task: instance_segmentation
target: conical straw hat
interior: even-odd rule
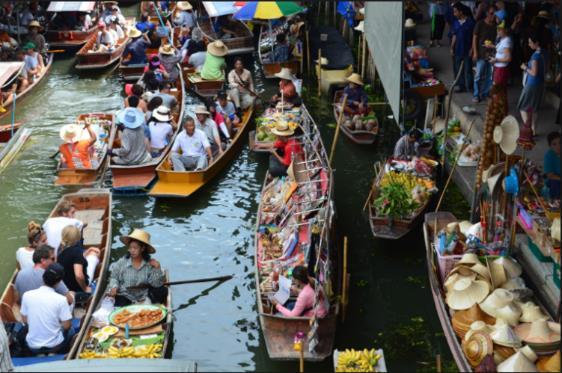
[[[519,348],[521,345],[521,340],[509,325],[501,322],[496,324],[494,330],[490,335],[494,343],[503,346],[508,347]]]
[[[494,262],[502,265],[509,279],[521,276],[522,272],[522,269],[520,264],[516,262],[513,258],[509,257],[501,257],[497,259]]]
[[[454,273],[449,275],[446,279],[444,283],[444,286],[447,291],[448,292],[452,290],[454,284],[459,280],[463,278],[468,277],[472,281],[476,279],[476,275],[475,274],[471,274],[468,276],[464,276],[458,273]]]
[[[493,132],[493,136],[494,142],[498,144],[503,152],[509,155],[514,153],[517,147],[517,140],[519,137],[519,124],[516,118],[510,115],[504,118],[500,125],[495,127]]]
[[[450,308],[456,310],[465,310],[485,299],[489,292],[489,286],[487,282],[478,280],[472,280],[468,278],[462,278],[455,282],[452,289],[446,296],[446,301]]]
[[[527,345],[525,348],[518,351],[503,362],[497,366],[498,372],[536,372],[536,367],[533,361],[529,359],[528,354],[531,358],[534,352],[529,352],[524,349],[528,347]],[[536,354],[535,357],[536,360]]]
[[[546,319],[547,317],[543,312],[540,307],[533,302],[529,301],[521,305],[522,310],[522,314],[519,321],[526,323],[531,323],[538,320],[542,319]]]
[[[465,355],[472,367],[478,366],[483,359],[487,356],[493,354],[493,343],[489,335],[485,333],[481,332],[474,332],[470,337],[462,342],[462,348]]]
[[[469,270],[475,273],[485,279],[486,281],[491,282],[491,278],[490,273],[487,267],[481,263],[479,262],[468,268],[470,269]]]
[[[496,263],[493,261],[489,261],[486,256],[486,264],[488,268],[491,278],[492,284],[494,288],[498,288],[507,281],[507,276],[505,272],[504,268],[500,263]]]
[[[207,52],[214,56],[218,57],[222,57],[228,54],[229,49],[228,48],[221,40],[216,40],[207,45]]]
[[[492,326],[485,323],[484,321],[480,320],[476,320],[470,325],[470,329],[467,332],[464,337],[464,341],[465,340],[469,339],[471,335],[477,332],[486,333],[484,334],[490,335],[493,331],[494,330]]]
[[[131,234],[123,236],[119,239],[126,245],[129,245],[132,239],[143,243],[147,246],[146,252],[149,254],[152,254],[156,252],[155,248],[151,245],[150,240],[150,234],[143,230],[135,228]]]
[[[517,326],[519,323],[519,319],[522,312],[520,308],[514,303],[509,303],[503,307],[499,308],[496,313],[496,317],[504,320],[511,326]]]
[[[470,326],[476,321],[482,321],[487,324],[492,324],[497,321],[492,317],[483,312],[478,305],[479,304],[475,304],[467,310],[464,310],[456,312],[455,313],[452,318],[452,325],[455,332],[462,339],[470,329]]]
[[[515,277],[511,278],[500,286],[503,289],[509,290],[526,289],[525,281],[520,277]]]
[[[513,302],[514,296],[507,290],[499,288],[501,289],[496,289],[480,304],[480,308],[489,315],[496,317],[497,311],[499,308],[503,307],[508,304]]]
[[[465,253],[462,257],[457,263],[458,264],[474,265],[475,264],[480,263],[480,262],[477,255],[473,253]]]
[[[360,75],[356,73],[352,73],[349,77],[346,78],[347,81],[358,85],[364,85]]]
[[[545,319],[540,319],[530,323],[525,323],[521,324],[514,329],[518,337],[525,342],[537,344],[550,344],[560,342],[560,324],[553,322],[549,322]]]
[[[536,364],[539,372],[560,372],[561,366],[561,358],[560,360],[561,353],[559,349],[554,355],[548,356],[543,357],[539,358]]]

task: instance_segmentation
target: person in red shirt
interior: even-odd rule
[[[290,104],[296,106],[300,106],[301,102],[300,98],[296,90],[296,88],[293,82],[293,77],[289,68],[283,68],[280,72],[275,74],[275,76],[281,79],[279,83],[279,90],[277,94],[273,96],[270,103],[273,108],[282,100],[284,104]]]
[[[271,154],[269,160],[269,172],[271,176],[276,177],[286,176],[288,167],[289,167],[293,159],[296,159],[302,152],[301,146],[297,139],[293,138],[294,132],[286,123],[278,123],[276,127],[270,131],[277,136],[277,140],[275,142],[267,144],[256,144],[256,147],[269,150]]]
[[[96,135],[88,123],[85,127],[89,134],[89,139],[82,139],[81,136],[82,130],[77,124],[70,124],[62,127],[60,133],[61,138],[66,142],[59,147],[62,158],[62,164],[69,169],[85,169],[92,168],[91,157],[91,149],[97,140]]]

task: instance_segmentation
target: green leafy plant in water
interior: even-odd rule
[[[374,201],[373,205],[378,216],[387,216],[394,219],[397,218],[402,218],[410,216],[419,206],[411,197],[400,182],[392,181],[380,189],[378,197]]]

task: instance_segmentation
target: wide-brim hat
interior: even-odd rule
[[[133,27],[129,30],[128,35],[131,38],[137,38],[141,36],[142,36],[142,32],[137,28],[135,27]]]
[[[501,257],[493,261],[498,265],[500,265],[504,268],[505,272],[509,279],[515,278],[520,276],[522,273],[522,268],[520,264],[510,257],[504,256],[506,257]]]
[[[490,335],[494,343],[503,346],[508,347],[517,348],[521,347],[521,340],[510,326],[506,323],[503,323],[499,325],[498,324],[494,327],[494,331]]]
[[[459,264],[463,264],[471,266],[476,264],[479,263],[480,263],[478,256],[474,253],[465,253],[462,257],[457,263],[457,265]]]
[[[150,234],[143,230],[135,228],[129,235],[121,236],[120,239],[125,245],[130,245],[131,240],[135,240],[147,245],[146,253],[151,254],[156,252],[155,248],[151,245],[150,240]]]
[[[472,334],[476,333],[477,332],[484,333],[488,335],[490,335],[493,331],[494,330],[492,326],[481,320],[476,320],[471,324],[469,329],[465,335],[463,340],[468,340]]]
[[[528,302],[521,304],[522,314],[519,320],[524,323],[531,323],[535,321],[543,319],[547,319],[547,317],[544,313],[541,308],[532,301],[528,301]]]
[[[278,122],[275,127],[271,129],[271,133],[272,133],[278,136],[291,136],[294,134],[294,130],[289,127],[287,123],[283,122]]]
[[[498,365],[497,370],[499,372],[536,372],[536,367],[534,363],[536,359],[536,355],[529,346],[525,346],[514,354]]]
[[[465,276],[459,273],[450,273],[447,277],[444,283],[444,288],[448,291],[452,291],[452,289],[455,283],[459,280],[465,277],[468,277],[472,279],[470,280],[475,280],[477,275],[473,274],[469,274],[468,276]]]
[[[488,268],[489,272],[491,276],[492,286],[493,284],[494,289],[499,287],[507,281],[507,276],[503,266],[499,263],[495,263],[494,261],[490,261],[486,256],[486,264]]]
[[[293,76],[291,70],[291,69],[283,67],[278,73],[274,74],[275,77],[282,79],[289,80],[293,80]]]
[[[166,122],[171,120],[170,110],[167,106],[162,105],[157,108],[157,109],[153,111],[152,116],[159,121]]]
[[[536,364],[539,372],[560,372],[561,366],[561,353],[559,349],[555,354],[539,358]]]
[[[416,24],[413,19],[409,18],[405,21],[404,27],[407,28],[411,28],[416,26]]]
[[[515,278],[511,278],[500,286],[503,289],[510,290],[510,291],[514,290],[527,289],[527,287],[524,280],[520,277],[513,277]]]
[[[356,73],[352,73],[349,77],[346,78],[347,81],[358,85],[364,85],[364,84],[360,75]]]
[[[194,113],[196,114],[199,114],[210,115],[210,113],[205,107],[205,106],[200,105],[202,106],[198,106],[194,109]]]
[[[542,11],[539,11],[536,17],[538,18],[549,19],[550,19],[550,15],[548,11],[544,10],[540,10]]]
[[[554,322],[550,322],[543,318],[530,323],[522,323],[515,328],[515,332],[520,339],[526,343],[541,344],[545,344],[560,343],[560,324]]]
[[[220,40],[215,40],[215,41],[207,45],[207,52],[214,56],[218,57],[222,57],[228,54],[228,47]]]
[[[176,8],[180,10],[192,10],[193,8],[193,7],[189,2],[185,1],[180,1],[176,3]]]
[[[472,367],[477,367],[487,355],[492,355],[493,351],[493,343],[490,336],[482,332],[475,332],[470,335],[470,337],[462,342],[462,348],[465,355],[468,361]]]
[[[517,147],[517,140],[520,134],[519,128],[519,124],[516,118],[510,115],[503,119],[500,125],[495,127],[493,133],[493,138],[495,143],[499,145],[501,149],[504,153],[509,155],[514,153]]]
[[[492,317],[483,312],[480,308],[478,304],[474,304],[473,306],[466,310],[455,312],[452,318],[452,325],[455,332],[462,339],[470,329],[470,326],[476,321],[482,321],[487,324],[494,324],[496,320]]]
[[[361,32],[364,32],[364,21],[360,21],[358,25],[354,29]]]
[[[160,54],[169,55],[174,55],[175,51],[173,46],[169,44],[165,44],[161,46],[158,51]]]
[[[447,293],[446,297],[446,301],[450,308],[454,310],[465,310],[482,301],[485,299],[489,292],[489,285],[486,281],[476,280],[472,280],[469,278],[461,278],[453,284],[452,290]]]
[[[143,124],[145,119],[143,114],[140,110],[136,108],[128,107],[118,112],[117,117],[117,121],[122,124],[127,128],[131,129],[135,129],[139,127]]]
[[[32,20],[28,25],[28,28],[35,27],[39,28],[41,30],[43,29],[42,25],[36,20]]]
[[[481,304],[480,302],[480,308],[486,313],[491,316],[496,317],[497,315],[497,310],[514,301],[514,295],[507,290],[499,288],[494,290]]]
[[[73,143],[79,140],[82,129],[79,125],[75,124],[67,124],[60,128],[59,135],[62,140],[67,143]]]
[[[514,303],[510,303],[500,308],[496,312],[496,317],[506,321],[510,326],[516,326],[519,324],[519,320],[521,316],[522,312],[519,306]]]

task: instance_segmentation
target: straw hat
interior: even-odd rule
[[[131,38],[137,38],[141,36],[142,36],[142,32],[135,27],[133,27],[129,30],[128,35]]]
[[[495,344],[494,345],[494,361],[497,365],[504,361],[511,356],[516,352],[514,348],[502,346]]]
[[[515,348],[519,348],[521,345],[521,340],[509,325],[505,323],[500,322],[495,325],[494,330],[490,335],[494,343],[502,346]]]
[[[494,330],[492,326],[487,324],[483,321],[482,320],[478,320],[473,322],[470,326],[470,328],[467,332],[464,337],[464,340],[469,340],[470,336],[477,332],[483,333],[487,335],[490,335]]]
[[[521,277],[513,277],[515,278],[511,278],[499,287],[503,289],[510,290],[514,290],[527,289],[527,288],[524,281]]]
[[[498,309],[504,307],[504,306],[513,302],[514,298],[513,294],[507,290],[499,288],[494,290],[481,304],[480,302],[480,308],[486,313],[491,316],[496,317]]]
[[[215,40],[215,41],[207,45],[207,52],[214,56],[218,57],[222,57],[228,54],[228,47],[220,40]]]
[[[467,276],[465,276],[459,273],[450,273],[447,277],[444,283],[444,286],[447,291],[447,292],[452,291],[454,284],[459,280],[463,278],[468,278],[472,281],[476,280],[476,274],[472,273]]]
[[[135,228],[131,234],[119,237],[121,241],[126,245],[130,244],[131,240],[135,240],[145,244],[147,247],[146,251],[148,254],[152,254],[156,252],[155,248],[151,245],[150,240],[150,234],[143,230]]]
[[[413,19],[409,18],[405,21],[404,27],[407,28],[412,28],[416,26],[416,24]]]
[[[560,357],[561,353],[559,349],[555,354],[547,357],[543,357],[539,358],[536,364],[539,372],[560,372],[561,364]]]
[[[197,114],[201,114],[210,115],[210,114],[206,108],[206,107],[202,105],[199,105],[195,108],[194,113]]]
[[[185,1],[180,1],[176,3],[176,8],[180,10],[192,10],[193,8],[191,4],[189,2]]]
[[[364,21],[360,21],[358,25],[354,29],[363,33],[364,31]]]
[[[529,346],[525,346],[507,359],[505,361],[498,365],[497,370],[499,372],[536,372],[536,367],[534,363],[536,361],[537,357],[533,350]]]
[[[171,120],[170,110],[167,106],[162,105],[152,112],[153,117],[159,121],[166,122]]]
[[[73,143],[79,141],[79,137],[82,131],[82,129],[79,125],[75,124],[67,124],[62,127],[59,132],[59,135],[62,140],[67,143]]]
[[[485,357],[493,353],[493,343],[489,335],[485,333],[481,332],[473,332],[470,337],[462,342],[462,348],[465,355],[468,361],[472,367],[478,366]]]
[[[462,257],[457,263],[458,264],[464,264],[470,266],[480,263],[478,256],[474,253],[465,253]]]
[[[356,73],[352,73],[349,77],[346,78],[347,81],[361,86],[364,84],[362,80],[360,75]]]
[[[493,133],[493,138],[495,143],[498,144],[503,152],[508,155],[513,154],[516,149],[517,145],[517,140],[519,137],[519,124],[516,118],[510,115],[504,118],[500,125],[495,127]]]
[[[281,71],[273,75],[278,78],[288,80],[292,80],[293,78],[293,76],[291,70],[292,69],[286,68],[285,67],[281,69]]]
[[[496,313],[496,317],[506,321],[510,326],[516,326],[519,324],[519,320],[521,316],[522,312],[519,306],[514,303],[510,303],[498,309]]]
[[[291,136],[294,134],[294,130],[290,128],[286,122],[277,122],[275,128],[271,129],[271,133],[272,133],[279,136]]]
[[[487,257],[486,260],[486,264],[488,268],[489,272],[491,276],[492,284],[494,288],[498,288],[499,287],[507,281],[507,276],[505,272],[504,267],[499,263],[492,261],[490,262]]]
[[[556,241],[561,241],[561,221],[560,217],[556,217],[558,218],[555,218],[550,229],[551,231],[551,237]]]
[[[521,276],[522,272],[522,268],[521,265],[516,262],[513,258],[509,257],[500,257],[493,262],[496,263],[500,265],[504,268],[506,274],[509,279],[515,278]]]
[[[40,30],[44,29],[43,28],[40,23],[36,20],[32,20],[28,25],[28,28],[35,27],[36,27]]]
[[[459,227],[461,232],[464,236],[468,236],[468,232],[470,228],[473,224],[470,221],[464,220],[460,222],[459,223]]]
[[[165,44],[161,46],[158,51],[160,54],[167,55],[174,55],[175,51],[174,47],[171,45],[169,44]]]
[[[530,323],[523,323],[515,328],[515,332],[520,339],[527,343],[542,344],[560,343],[560,324],[553,322],[549,322],[545,319],[540,319]]]
[[[479,304],[475,304],[467,310],[455,312],[452,318],[452,325],[455,332],[462,339],[470,329],[470,326],[476,321],[482,321],[488,324],[493,324],[496,320],[483,312],[478,305]]]
[[[522,314],[519,321],[526,323],[531,323],[538,320],[542,319],[546,319],[548,318],[543,312],[540,307],[530,300],[529,302],[521,304]]]
[[[481,263],[479,262],[467,268],[471,271],[482,277],[482,278],[491,283],[491,278],[490,273],[487,267]]]
[[[489,286],[487,282],[478,280],[472,280],[468,278],[462,278],[455,282],[451,291],[447,293],[446,301],[450,308],[456,310],[464,310],[469,308],[485,299],[489,292]]]
[[[550,19],[550,15],[548,11],[544,10],[540,10],[542,11],[539,11],[536,17],[538,18],[549,19]]]

